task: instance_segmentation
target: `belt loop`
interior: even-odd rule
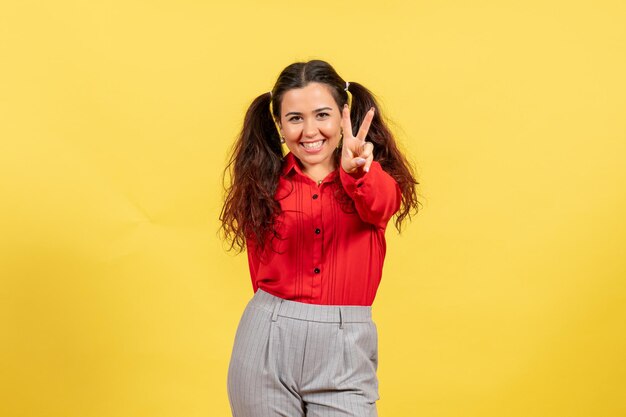
[[[339,315],[340,323],[339,328],[342,329],[343,329],[343,318],[342,309],[343,311],[342,307],[339,307]]]
[[[281,300],[276,302],[273,309],[272,318],[271,318],[273,322],[277,321],[280,308],[281,305],[283,301],[281,298]]]

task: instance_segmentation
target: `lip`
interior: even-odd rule
[[[310,143],[317,142],[321,140],[326,140],[326,138],[317,138],[319,139],[305,141],[303,140],[304,141],[299,141],[299,143]]]
[[[322,151],[325,146],[327,142],[327,139],[317,139],[318,140],[308,141],[303,141],[299,142],[299,145],[303,151],[309,154],[316,154]],[[308,143],[312,143],[320,141],[320,140],[324,141],[323,142],[319,149],[308,149],[303,146],[303,144]]]

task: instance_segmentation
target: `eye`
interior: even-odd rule
[[[287,120],[291,121],[289,122],[294,121],[296,121],[294,120],[298,118],[301,116],[293,116]]]
[[[322,112],[318,113],[318,116],[320,116],[324,117],[329,116],[329,113],[325,112]]]

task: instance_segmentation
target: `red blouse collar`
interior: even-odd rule
[[[304,175],[294,155],[290,152],[285,156],[284,156],[282,169],[281,173],[284,177],[285,176],[293,169],[298,173],[301,175]]]

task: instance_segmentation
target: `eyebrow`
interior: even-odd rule
[[[324,108],[320,108],[313,111],[313,113],[316,113],[325,110],[332,110],[332,108],[328,107],[322,107]],[[300,115],[303,113],[297,112],[290,112],[286,114],[285,113],[285,118],[286,117],[293,114],[294,115]]]

